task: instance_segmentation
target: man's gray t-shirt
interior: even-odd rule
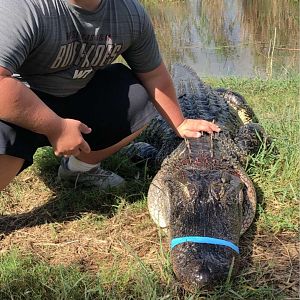
[[[34,89],[57,96],[67,96],[73,94],[85,86],[93,76],[96,71],[113,62],[121,54],[134,72],[147,72],[156,68],[161,63],[161,57],[150,20],[143,8],[137,0],[102,0],[98,9],[93,12],[89,12],[73,5],[69,4],[68,0],[0,0],[0,66],[5,67],[13,73],[19,73],[26,82]]]

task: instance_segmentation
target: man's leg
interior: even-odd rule
[[[24,159],[19,158],[8,155],[0,155],[0,191],[4,189],[14,178],[18,173],[23,165],[24,161]]]
[[[107,170],[103,170],[100,165],[101,161],[109,157],[127,145],[137,137],[143,130],[146,126],[123,139],[119,142],[111,146],[101,150],[96,151],[92,151],[88,154],[82,153],[75,158],[75,164],[70,165],[71,161],[74,163],[74,158],[62,158],[61,164],[58,171],[58,176],[60,180],[68,182],[76,188],[77,185],[92,186],[96,186],[103,190],[108,188],[112,188],[122,186],[126,182],[123,178],[116,174],[112,172]],[[89,167],[89,170],[79,170],[83,167],[84,168]],[[70,170],[71,167],[75,167],[75,170]],[[82,161],[85,164],[82,167]]]

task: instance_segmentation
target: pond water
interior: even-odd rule
[[[163,56],[168,65],[177,62],[185,63],[193,67],[200,76],[209,76],[276,77],[299,73],[299,1],[289,0],[196,0],[174,1],[158,1],[144,0],[143,2],[152,19]]]

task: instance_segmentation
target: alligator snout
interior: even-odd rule
[[[174,272],[176,277],[186,290],[191,290],[203,288],[207,288],[208,289],[214,287],[218,283],[227,279],[231,274],[234,275],[238,269],[239,255],[236,251],[228,247],[220,245],[212,245],[186,242],[176,246],[171,251],[171,258]]]
[[[191,287],[200,288],[211,286],[212,286],[215,280],[213,278],[213,274],[211,270],[206,266],[204,266],[199,270],[192,271],[189,275],[189,278],[185,278],[188,280],[184,281],[183,279],[183,282],[187,288],[191,289]]]

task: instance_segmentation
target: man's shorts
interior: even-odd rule
[[[91,128],[92,132],[83,136],[90,146],[92,151],[104,149],[115,144],[144,126],[158,114],[152,103],[149,96],[144,88],[129,68],[123,65],[118,63],[109,66],[102,70],[98,71],[86,87],[80,90],[75,94],[65,97],[58,97],[34,90],[43,102],[61,117],[79,120]],[[37,148],[50,145],[47,137],[6,122],[0,121],[0,154],[5,154],[21,158],[25,160],[22,170],[32,164],[33,160],[33,156]]]

